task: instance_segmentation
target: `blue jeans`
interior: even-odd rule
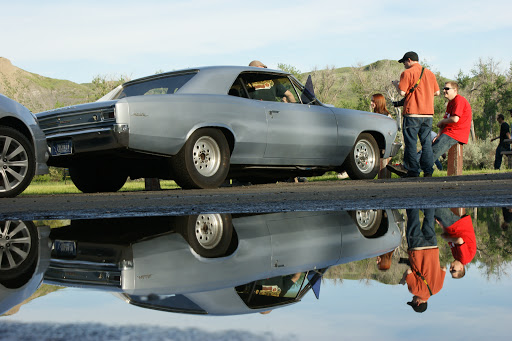
[[[437,220],[441,222],[441,223],[444,227],[448,227],[452,225],[461,218],[453,213],[449,208],[436,208],[435,211],[434,215]]]
[[[438,160],[440,156],[441,156],[447,152],[452,146],[458,143],[458,141],[449,136],[445,134],[442,134],[438,136],[436,140],[432,145],[433,156],[433,160]]]
[[[403,120],[403,132],[405,148],[404,149],[404,166],[407,168],[410,175],[418,176],[421,168],[425,174],[433,174],[433,160],[431,136],[432,124],[433,119],[432,116],[424,117],[413,117],[405,116]],[[417,139],[419,138],[422,149],[422,153],[418,162],[416,147]]]
[[[435,221],[434,217],[435,209],[423,209],[424,215],[423,225],[421,225],[419,217],[419,209],[406,209],[407,219],[407,225],[406,236],[409,249],[431,246],[437,246],[437,239],[434,226]]]
[[[502,159],[503,155],[500,153],[503,151],[509,151],[510,149],[509,145],[507,144],[502,144],[500,143],[496,149],[495,160],[494,164],[494,168],[495,170],[499,170],[501,167]]]

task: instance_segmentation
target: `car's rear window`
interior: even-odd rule
[[[193,77],[198,73],[193,72],[192,73],[180,74],[165,76],[158,78],[154,78],[147,80],[142,80],[138,82],[129,83],[124,86],[123,91],[115,99],[120,99],[126,97],[149,95],[174,94]]]

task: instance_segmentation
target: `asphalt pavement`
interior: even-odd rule
[[[127,192],[88,194],[44,195],[23,195],[16,198],[0,198],[0,220],[16,219],[29,220],[56,219],[69,219],[192,214],[207,213],[262,213],[286,211],[341,210],[364,209],[463,207],[481,207],[512,206],[512,172],[501,173],[427,178],[322,181],[303,183],[285,183],[221,188],[208,190],[184,190],[178,189],[147,192]]]

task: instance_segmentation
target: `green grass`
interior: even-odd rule
[[[81,193],[73,184],[71,180],[64,181],[35,181],[20,195],[42,195],[65,194]],[[145,190],[145,184],[143,179],[137,180],[129,180],[120,191],[132,192]],[[464,170],[462,175],[490,174],[504,172],[512,172],[510,169],[499,171],[491,169],[483,169],[481,170]],[[337,172],[328,172],[321,176],[311,177],[307,180],[311,182],[320,181],[328,181],[337,180]],[[179,188],[173,180],[161,180],[160,183],[162,189],[174,189]],[[442,177],[447,176],[447,171],[440,171],[436,169],[433,175],[435,177]],[[392,178],[400,178],[396,175],[392,174]],[[339,180],[341,181],[348,180],[349,182],[350,179]]]
[[[38,181],[32,182],[29,186],[21,195],[41,195],[64,194],[82,193],[74,185],[70,179],[65,181]],[[145,191],[145,184],[143,179],[139,180],[130,180],[122,187],[120,191],[126,191],[130,192],[137,191]],[[162,189],[172,189],[179,188],[173,180],[161,180],[160,183]]]

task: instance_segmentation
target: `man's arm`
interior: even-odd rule
[[[440,120],[437,125],[440,128],[442,128],[448,124],[455,123],[457,123],[459,120],[460,119],[459,116],[454,116],[456,115]]]
[[[397,80],[393,81],[392,82],[392,83],[395,87],[397,91],[401,96],[405,96],[406,94],[406,92],[401,90],[399,87],[399,81],[395,81]]]
[[[412,271],[409,267],[404,273],[402,278],[399,283],[400,284],[405,285],[406,281],[406,277],[413,272]]]
[[[440,94],[440,90],[439,90],[435,92],[434,91],[434,96],[439,96]]]
[[[283,102],[292,103],[296,103],[295,97],[293,95],[289,90],[286,90],[284,94],[283,101]]]
[[[451,236],[446,233],[442,233],[441,236],[442,238],[448,242],[451,242],[457,245],[461,245],[464,244],[464,241],[462,237],[453,237]]]

